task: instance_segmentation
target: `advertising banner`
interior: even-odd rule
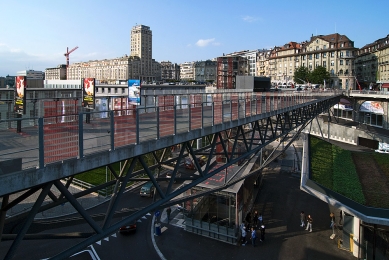
[[[352,111],[353,109],[353,108],[349,100],[341,98],[339,103],[334,106],[335,109],[338,109]]]
[[[95,78],[85,78],[82,80],[83,94],[83,106],[88,109],[94,109],[95,107]]]
[[[25,114],[26,110],[25,108],[26,104],[26,91],[27,81],[25,76],[16,76],[15,80],[16,82],[15,104],[15,112],[19,114]]]
[[[360,110],[362,112],[366,112],[378,114],[384,114],[384,112],[383,108],[381,104],[381,102],[377,101],[366,101],[361,105]]]
[[[102,98],[100,99],[96,99],[95,104],[96,109],[100,112],[100,118],[108,118],[108,109],[109,111],[108,104],[108,99],[106,98]]]
[[[139,105],[140,105],[140,89],[141,85],[140,84],[140,80],[139,80],[132,79],[128,80],[128,100],[130,104]]]

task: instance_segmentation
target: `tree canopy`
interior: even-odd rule
[[[310,72],[307,67],[301,66],[303,67],[299,67],[295,70],[293,78],[294,78],[294,82],[296,82],[298,84],[302,84],[306,82],[307,82],[311,81],[309,80]]]
[[[330,78],[330,74],[326,69],[326,68],[321,66],[317,66],[310,74],[310,82],[312,83],[319,84],[323,84],[324,80],[327,82],[329,82]]]
[[[323,84],[323,83],[325,79],[328,83],[330,79],[330,74],[326,69],[326,68],[321,66],[317,66],[312,72],[306,67],[300,67],[295,70],[294,75],[294,81],[298,84],[302,84],[308,82],[316,84]]]

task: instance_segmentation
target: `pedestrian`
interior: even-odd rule
[[[260,240],[262,243],[265,239],[265,226],[263,223],[260,228],[260,234],[261,236]]]
[[[253,221],[253,226],[257,227],[258,219],[258,212],[256,211],[254,212]]]
[[[245,226],[244,222],[243,221],[240,225],[240,230],[242,231]]]
[[[255,247],[256,233],[256,231],[252,226],[251,231],[251,238],[253,247]]]
[[[246,238],[247,234],[245,226],[244,225],[241,231],[242,233],[242,244],[241,242],[242,246],[245,246],[247,243]]]
[[[332,227],[334,226],[336,222],[335,219],[335,215],[332,211],[330,214],[331,223],[330,221],[330,228],[334,228]]]
[[[263,221],[263,217],[261,213],[260,213],[258,218],[259,224],[260,225],[262,225]]]
[[[167,222],[169,223],[171,211],[171,209],[169,206],[166,210],[167,216]]]
[[[300,216],[301,225],[299,226],[304,227],[305,227],[305,222],[306,218],[305,220],[305,215],[304,211],[301,211]]]
[[[309,232],[312,232],[312,224],[313,220],[311,216],[312,215],[308,215],[307,220],[307,225],[306,230],[309,230]]]

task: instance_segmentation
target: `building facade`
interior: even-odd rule
[[[6,88],[6,78],[4,77],[0,77],[0,88]]]
[[[377,40],[372,43],[366,45],[358,50],[357,55],[355,62],[356,75],[358,82],[361,86],[361,88],[366,88],[377,90],[383,88],[389,88],[389,34],[385,37]]]
[[[295,81],[294,76],[295,70],[300,67],[307,67],[309,71],[313,71],[316,67],[321,66],[325,68],[329,72],[331,77],[330,82],[327,82],[327,87],[345,89],[355,89],[355,78],[354,61],[357,50],[354,46],[354,42],[350,40],[347,36],[334,33],[336,34],[312,36],[310,40],[302,43],[291,42],[281,47],[275,47],[271,52],[269,60],[270,71],[272,82],[281,83],[291,83]]]
[[[181,64],[180,65],[180,79],[181,81],[185,81],[189,82],[190,81],[194,81],[194,62],[186,62]]]
[[[205,61],[200,61],[194,62],[194,79],[196,82],[207,83],[212,83],[216,81],[216,61],[207,60]]]
[[[256,63],[259,52],[258,50],[248,51],[250,50],[246,50],[242,51],[232,53],[224,55],[226,56],[239,56],[247,60],[247,69],[246,67],[244,73],[250,76],[256,76],[257,67],[257,63]]]
[[[54,68],[47,68],[45,71],[45,79],[48,80],[66,80],[67,78],[67,73],[66,64],[61,64]]]
[[[170,81],[180,81],[180,67],[178,64],[170,62],[171,61],[162,61],[160,62],[161,70],[161,80],[165,82]]]
[[[148,26],[141,25],[137,25],[132,28],[131,33],[131,41],[130,39],[131,44],[130,48],[132,57],[139,57],[140,61],[140,80],[148,82],[155,81],[155,75],[153,72],[152,46],[152,32]]]
[[[271,50],[267,50],[263,49],[264,50],[259,50],[257,55],[256,66],[257,71],[256,72],[256,76],[265,77],[270,77],[270,70],[269,61]]]
[[[248,64],[247,59],[241,56],[224,56],[217,58],[217,80],[216,84],[218,89],[236,89],[236,76],[241,75],[248,76]]]

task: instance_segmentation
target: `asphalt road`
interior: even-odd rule
[[[146,214],[137,221],[137,230],[135,234],[123,235],[118,232],[114,233],[102,240],[92,244],[82,253],[70,259],[158,259],[158,255],[156,253],[151,240],[151,226],[152,214]],[[44,259],[52,257],[84,240],[84,238],[76,239],[57,239],[23,240],[19,246],[13,259],[18,259],[22,260],[31,259]],[[44,233],[49,234],[89,232],[93,232],[92,228],[82,220],[79,220],[75,214],[69,216],[45,220],[45,225],[40,225],[31,228],[36,229],[46,229],[42,231],[35,233],[40,234]],[[114,223],[121,220],[123,216],[129,215],[138,208],[142,208],[152,203],[153,198],[143,197],[139,196],[140,186],[125,193],[121,199],[117,210],[123,212],[122,215],[117,215],[113,220]],[[89,210],[88,213],[95,216],[104,213],[109,203],[105,203]],[[3,259],[10,246],[13,241],[2,241],[0,244],[0,259]],[[104,219],[102,218],[95,218],[96,222],[101,225]],[[162,189],[166,188],[168,182],[160,182]],[[172,186],[174,188],[181,184],[178,182]],[[98,257],[99,258],[92,258],[91,254]]]

